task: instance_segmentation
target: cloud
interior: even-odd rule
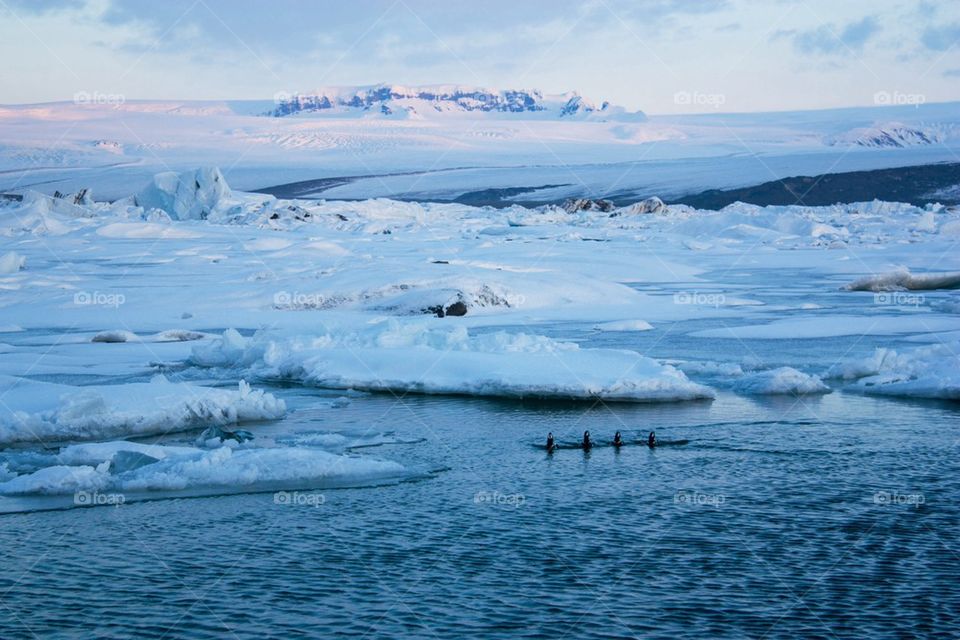
[[[943,77],[960,77],[960,68],[955,68],[953,69],[949,69],[942,72]]]
[[[921,39],[922,44],[928,49],[935,51],[945,51],[960,43],[960,23],[956,23],[937,27],[929,27],[924,30]]]
[[[795,30],[783,30],[775,32],[770,39],[774,40],[785,38],[790,40],[795,50],[806,55],[841,55],[849,53],[862,51],[867,42],[881,30],[879,22],[874,16],[868,16],[858,21],[849,23],[841,28],[831,24],[826,24],[814,29],[801,31]]]
[[[57,10],[64,10],[79,9],[83,8],[85,4],[85,0],[4,0],[1,4],[0,8],[7,8],[19,14],[23,13],[39,15],[45,14]]]

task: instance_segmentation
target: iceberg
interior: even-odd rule
[[[748,374],[734,383],[734,389],[740,393],[754,395],[806,395],[831,393],[831,389],[818,376],[807,374],[790,367],[782,367],[775,369]]]
[[[194,347],[190,360],[193,365],[209,367],[243,367],[253,376],[263,379],[283,379],[326,388],[438,394],[642,402],[682,401],[714,398],[714,391],[691,381],[679,370],[629,350],[581,349],[578,345],[537,335],[503,332],[473,335],[463,326],[447,327],[392,319],[375,321],[360,329],[328,326],[325,334],[272,339],[263,333],[248,339],[229,329],[221,339]]]
[[[156,174],[150,183],[133,197],[134,204],[147,210],[154,209],[162,210],[174,219],[180,220],[195,219],[207,219],[225,201],[230,197],[231,191],[219,169],[207,167],[181,173],[167,172]]]

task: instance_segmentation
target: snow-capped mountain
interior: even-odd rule
[[[458,85],[441,85],[418,87],[380,84],[362,87],[329,87],[302,94],[278,94],[275,107],[264,115],[283,117],[301,113],[360,115],[401,118],[422,118],[437,114],[476,113],[495,113],[519,115],[538,115],[544,117],[642,121],[646,119],[642,111],[628,112],[607,102],[598,105],[575,92],[552,95],[536,90],[498,90]]]
[[[914,126],[891,122],[863,128],[856,128],[831,139],[827,142],[834,146],[843,146],[852,145],[870,148],[900,148],[931,145],[941,142],[946,132],[940,130],[936,127],[920,125]]]

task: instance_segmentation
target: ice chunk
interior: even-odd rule
[[[155,175],[151,183],[133,197],[135,204],[146,209],[160,209],[175,219],[207,219],[231,193],[226,181],[218,168],[207,167],[181,173],[166,172]]]
[[[653,214],[666,213],[668,209],[667,205],[658,197],[655,196],[615,210],[613,216],[624,215],[630,215]]]
[[[191,447],[146,444],[120,440],[107,442],[74,444],[62,447],[55,458],[58,463],[73,466],[98,466],[104,462],[110,462],[114,460],[121,454],[136,454],[158,460],[170,455],[183,455],[195,450]]]
[[[91,342],[98,343],[116,343],[135,342],[140,339],[132,332],[124,330],[108,330],[96,334],[91,340]]]
[[[159,376],[149,383],[96,386],[80,388],[31,382],[9,377],[0,377],[0,389],[17,388],[16,400],[8,398],[9,413],[0,413],[0,443],[36,440],[45,441],[77,440],[174,432],[210,424],[234,424],[247,421],[277,419],[285,414],[285,402],[262,390],[254,390],[242,379],[237,390],[209,388],[187,383],[173,383]]]
[[[644,320],[622,320],[602,323],[594,325],[594,329],[600,331],[613,332],[649,331],[654,327]]]
[[[159,461],[159,458],[155,458],[146,454],[134,451],[127,451],[123,450],[116,453],[112,459],[108,468],[109,472],[113,474],[119,474],[135,470]]]
[[[676,363],[676,366],[688,375],[705,375],[731,377],[738,377],[744,375],[744,369],[740,364],[729,362],[705,361],[684,361]]]
[[[249,431],[240,429],[231,431],[222,428],[216,425],[214,425],[204,430],[196,440],[198,446],[206,445],[212,441],[217,444],[221,444],[225,442],[232,441],[238,443],[246,442],[254,439],[254,435]]]
[[[807,374],[790,367],[781,367],[776,369],[749,374],[737,381],[734,386],[735,390],[741,393],[756,395],[802,395],[830,393],[831,390],[818,376]]]
[[[318,449],[285,447],[238,449],[223,447],[207,451],[176,446],[173,451],[158,458],[121,448],[116,455],[122,455],[121,463],[132,463],[125,470],[111,464],[87,465],[53,465],[0,482],[0,495],[67,495],[79,492],[101,491],[150,493],[172,491],[187,491],[195,494],[232,493],[304,488],[318,489],[400,481],[417,475],[398,463],[379,459],[335,454]]]
[[[203,366],[236,366],[248,362],[251,375],[292,380],[327,388],[512,397],[529,397],[634,401],[677,401],[715,397],[711,389],[690,381],[681,371],[628,350],[582,349],[577,345],[531,334],[499,332],[472,336],[465,327],[448,328],[420,322],[402,322],[394,319],[375,322],[360,330],[348,327],[330,328],[322,335],[272,339],[263,335],[248,340],[229,330],[221,340],[193,349],[192,363]]]
[[[859,379],[851,388],[868,394],[956,400],[960,400],[960,341],[923,347],[901,353],[885,348],[878,349],[870,356],[845,362],[833,367],[828,373],[834,376]]]
[[[0,274],[8,274],[15,273],[21,270],[25,267],[26,259],[25,257],[15,252],[10,251],[0,257]]]
[[[927,290],[960,288],[960,272],[913,274],[905,267],[891,272],[863,277],[844,287],[847,291],[871,291],[875,292],[909,290]]]

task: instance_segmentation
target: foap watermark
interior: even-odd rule
[[[125,95],[116,93],[104,93],[97,91],[91,92],[81,91],[74,94],[73,100],[76,105],[106,105],[119,106],[125,103]]]
[[[697,491],[681,489],[674,494],[674,503],[680,505],[711,506],[718,507],[726,502],[726,496],[722,494],[705,493]]]
[[[484,504],[498,506],[509,506],[514,508],[518,508],[525,503],[525,498],[524,494],[518,493],[503,493],[497,490],[491,491],[480,490],[476,493],[473,500],[475,504]]]
[[[292,291],[280,291],[274,294],[273,299],[274,307],[281,309],[301,309],[322,308],[326,303],[326,298],[323,294]]]
[[[918,307],[925,302],[925,295],[911,292],[892,291],[890,292],[878,292],[874,294],[874,304],[884,306],[907,306]]]
[[[285,491],[274,492],[273,499],[274,504],[281,505],[304,506],[316,508],[325,504],[325,494],[315,492]]]
[[[900,493],[897,491],[890,492],[886,491],[878,491],[873,496],[874,505],[887,506],[893,505],[898,506],[911,506],[916,508],[925,503],[925,496],[920,493]]]
[[[676,292],[673,297],[674,304],[681,305],[711,306],[718,307],[725,304],[726,300],[725,294],[721,293],[700,292],[695,291],[691,292]]]
[[[75,292],[73,299],[74,304],[80,306],[105,306],[117,308],[125,303],[125,295],[121,293],[108,293],[97,291],[89,292],[85,291]]]
[[[88,491],[77,491],[74,495],[73,501],[76,506],[119,506],[125,504],[125,495],[121,493],[101,493],[97,491],[90,492]]]
[[[692,92],[688,91],[681,91],[674,94],[673,99],[675,104],[681,106],[692,106],[711,107],[718,110],[726,101],[726,94],[718,93],[704,93],[697,91]]]
[[[874,94],[873,99],[875,105],[882,106],[913,106],[918,107],[926,102],[926,95],[917,93],[908,93],[897,91],[879,91]]]

